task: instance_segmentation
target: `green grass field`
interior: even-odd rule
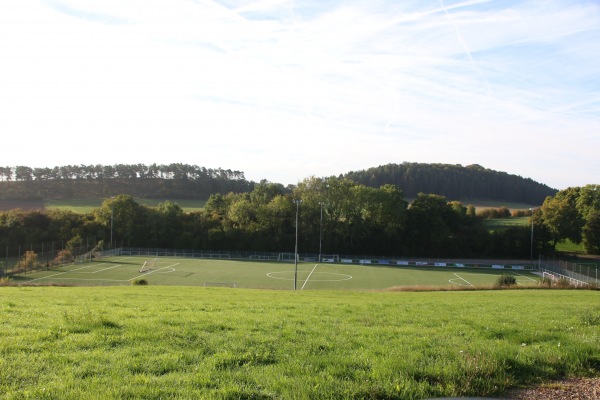
[[[484,225],[488,230],[492,231],[496,231],[508,228],[517,226],[518,227],[529,226],[530,222],[529,217],[514,217],[512,218],[488,219],[483,220]]]
[[[491,208],[496,209],[501,207],[505,207],[511,210],[522,210],[526,211],[533,207],[537,207],[541,205],[533,205],[522,203],[508,202],[485,200],[463,200],[460,202],[466,205],[473,205],[478,210],[488,209]]]
[[[293,263],[217,260],[194,258],[180,258],[168,257],[160,258],[158,267],[146,273],[139,272],[144,262],[153,257],[129,256],[121,256],[102,259],[91,263],[65,266],[55,269],[28,274],[15,278],[15,282],[41,285],[54,284],[85,285],[89,286],[106,285],[129,285],[133,280],[143,278],[151,285],[194,286],[234,286],[240,288],[281,289],[294,289],[295,268]],[[405,287],[409,286],[463,288],[494,285],[499,276],[503,274],[515,275],[519,286],[538,286],[538,277],[526,271],[429,267],[420,268],[411,267],[312,263],[298,263],[296,288],[303,290],[379,290],[394,287]]]
[[[499,397],[506,388],[558,379],[567,376],[587,376],[600,374],[600,299],[595,291],[534,290],[435,292],[309,291],[255,290],[218,288],[149,286],[105,287],[21,287],[0,287],[0,399],[420,399],[462,396]]]
[[[44,207],[48,209],[57,209],[66,210],[82,214],[91,212],[95,209],[100,208],[104,198],[100,198],[96,199],[78,199],[44,200]],[[185,212],[191,212],[200,211],[205,205],[205,200],[181,199],[144,199],[135,197],[135,201],[140,204],[151,207],[155,207],[160,203],[168,200],[179,205]]]
[[[88,213],[100,207],[105,198],[94,198],[92,199],[47,199],[38,201],[16,200],[0,200],[0,209],[4,210],[17,207],[25,209],[43,207],[47,209],[57,209],[66,210],[78,213]],[[166,200],[176,203],[186,212],[193,212],[202,210],[205,204],[205,200],[183,199],[147,199],[135,197],[135,201],[141,204],[148,206],[153,207]],[[475,200],[470,200],[461,202],[466,205],[473,205],[478,210],[489,208],[493,208],[506,207],[512,210],[527,210],[533,206],[520,203],[504,203],[495,201]],[[406,199],[410,202],[415,199]]]

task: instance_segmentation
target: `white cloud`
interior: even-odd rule
[[[242,170],[248,178],[294,183],[310,175],[331,175],[392,162],[442,162],[480,165],[532,178],[558,188],[596,183],[600,165],[592,149],[597,148],[600,123],[600,6],[594,2],[473,1],[455,2],[360,2],[263,0],[239,2],[164,0],[101,1],[89,0],[21,0],[0,4],[0,71],[0,126],[4,148],[9,148],[0,164],[40,166],[98,163],[161,163],[180,162]]]

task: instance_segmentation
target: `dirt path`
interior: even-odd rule
[[[573,378],[565,380],[541,385],[536,387],[524,389],[514,389],[506,393],[502,398],[507,399],[522,400],[600,400],[600,378]]]

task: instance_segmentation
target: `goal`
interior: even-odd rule
[[[548,272],[544,270],[542,272],[542,277],[551,281],[557,281],[558,279],[555,274]]]
[[[141,273],[146,272],[160,268],[159,267],[159,258],[153,258],[155,259],[145,261],[139,272]]]
[[[339,255],[337,254],[323,254],[321,255],[320,256],[320,260],[318,261],[325,263],[338,263],[339,261]]]
[[[278,257],[278,261],[283,262],[294,262],[295,258],[295,253],[279,253]],[[298,259],[299,261],[299,256]]]

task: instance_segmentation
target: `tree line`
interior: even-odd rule
[[[540,237],[540,241],[545,247],[545,251],[553,250],[557,243],[567,240],[577,244],[583,243],[585,250],[588,254],[600,255],[600,185],[591,184],[583,187],[573,187],[559,191],[556,195],[547,198],[539,209],[534,210],[533,223]]]
[[[93,237],[111,246],[122,246],[282,252],[294,251],[296,235],[296,217],[298,217],[298,244],[300,253],[324,254],[380,255],[405,257],[490,258],[515,258],[526,259],[541,252],[552,253],[557,242],[565,239],[584,240],[589,251],[597,251],[600,234],[600,200],[596,187],[577,188],[550,198],[533,215],[535,235],[531,236],[530,227],[514,227],[494,232],[488,231],[472,206],[448,200],[442,195],[420,193],[409,205],[400,189],[393,185],[383,185],[376,189],[344,178],[319,178],[311,177],[301,182],[289,192],[282,185],[266,182],[258,183],[251,192],[211,195],[202,211],[186,213],[175,203],[166,201],[153,208],[141,205],[128,194],[106,199],[98,209],[83,215],[61,210],[39,211],[12,210],[0,213],[0,248],[15,249],[16,245],[60,240],[66,243],[76,237]],[[580,218],[576,224],[566,224],[573,216],[573,208]],[[529,243],[534,237],[534,249]]]
[[[105,165],[71,165],[49,168],[33,168],[25,166],[7,167],[0,167],[0,198],[7,199],[79,198],[104,197],[125,193],[134,196],[149,198],[162,198],[166,197],[206,199],[213,193],[243,192],[252,190],[254,182],[247,181],[242,171],[218,168],[214,169],[179,163],[164,165],[125,164]]]
[[[147,165],[141,164],[89,165],[72,165],[36,168],[26,166],[6,167],[0,167],[0,181],[19,181],[71,179],[102,179],[133,178],[150,179],[154,178],[169,179],[212,179],[245,180],[244,172],[218,168],[214,169],[179,163],[166,164],[168,165],[158,164]]]
[[[420,192],[439,194],[451,199],[488,199],[529,204],[541,204],[547,196],[552,196],[556,194],[557,190],[527,178],[487,169],[475,164],[464,167],[460,165],[411,163],[406,162],[401,164],[389,164],[360,171],[352,171],[342,176],[359,183],[374,187],[378,187],[384,184],[393,184],[401,188],[406,196],[410,198],[416,197]]]
[[[166,165],[123,164],[107,165],[69,165],[50,168],[33,168],[25,166],[0,167],[0,199],[82,198],[101,197],[124,194],[148,198],[192,198],[206,200],[212,193],[251,192],[256,182],[246,180],[244,172],[219,168],[214,169],[179,163]],[[440,164],[403,163],[386,165],[361,171],[351,172],[338,176],[369,187],[378,188],[386,184],[392,184],[399,188],[407,198],[413,199],[420,193],[438,194],[450,199],[465,201],[479,199],[522,203],[536,205],[542,203],[547,196],[554,196],[557,191],[545,185],[514,175],[486,169],[478,165],[467,166]],[[293,187],[289,185],[285,189],[289,192]]]

